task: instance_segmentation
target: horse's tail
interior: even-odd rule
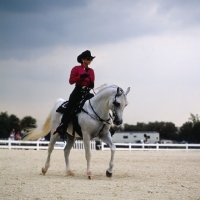
[[[31,129],[30,129],[28,134],[22,139],[24,140],[36,140],[47,135],[50,131],[50,127],[51,119],[52,111],[51,111],[44,124],[41,128]]]

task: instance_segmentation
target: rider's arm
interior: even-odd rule
[[[94,84],[95,78],[94,70],[90,68],[90,72],[89,70],[91,82],[93,82]]]
[[[80,81],[81,81],[80,75],[77,67],[73,67],[75,68],[72,68],[69,80],[69,83],[72,84],[76,83]]]

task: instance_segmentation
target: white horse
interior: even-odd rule
[[[115,146],[112,141],[111,135],[109,131],[110,127],[113,122],[116,126],[122,124],[123,120],[123,110],[128,104],[126,96],[130,90],[129,87],[125,93],[120,87],[115,85],[111,85],[105,87],[98,92],[92,99],[86,101],[81,112],[77,114],[79,124],[81,128],[85,150],[85,154],[87,162],[87,175],[89,179],[92,179],[92,173],[90,167],[91,152],[90,149],[90,140],[97,136],[110,147],[111,151],[111,156],[109,164],[109,167],[106,172],[107,177],[111,177],[113,169],[114,164],[114,160]],[[59,136],[57,133],[53,134],[58,126],[60,122],[62,115],[55,110],[65,101],[62,99],[58,99],[54,107],[45,122],[41,130],[36,129],[31,132],[24,138],[27,140],[35,139],[46,136],[50,130],[51,134],[50,141],[48,148],[48,154],[47,159],[45,165],[42,169],[42,173],[45,174],[50,166],[50,157],[52,152],[54,148],[54,144]],[[64,149],[64,153],[66,165],[66,171],[68,175],[74,175],[70,167],[69,162],[69,157],[70,151],[74,144],[75,140],[78,135],[73,133],[73,126],[70,122],[67,131],[67,143]],[[110,110],[112,111],[114,117],[111,117]]]

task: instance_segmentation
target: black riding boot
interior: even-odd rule
[[[67,127],[68,129],[68,124],[70,120],[68,114],[69,113],[64,113],[62,118],[61,121],[60,125],[59,125],[54,133],[54,134],[58,133],[59,134],[61,138],[65,138],[64,137],[66,133]]]

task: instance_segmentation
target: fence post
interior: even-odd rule
[[[129,151],[131,151],[131,143],[129,143]]]
[[[11,140],[8,140],[8,146],[10,150],[11,148]]]
[[[104,151],[104,145],[102,141],[101,142],[101,150]]]
[[[159,146],[157,142],[156,146],[157,152],[159,150]]]
[[[188,142],[186,145],[186,151],[188,151]]]
[[[39,141],[37,141],[37,150],[39,150]]]

